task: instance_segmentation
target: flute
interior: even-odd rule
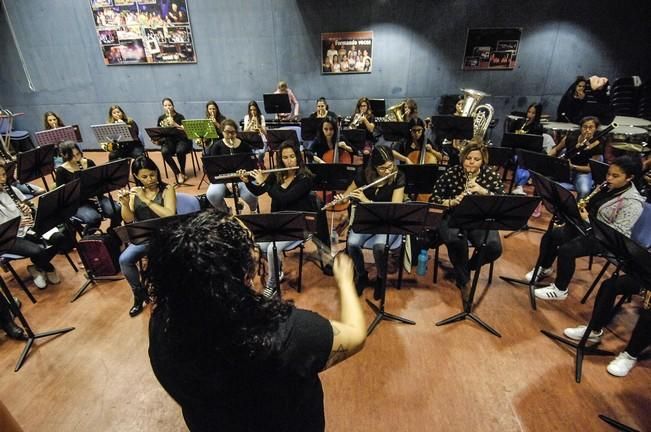
[[[261,173],[266,174],[270,173],[290,171],[299,169],[299,167],[297,166],[295,167],[279,168],[264,170],[261,171]],[[232,173],[223,174],[213,177],[217,180],[223,180],[233,178],[239,178],[240,176],[238,173],[234,172]],[[253,176],[253,171],[246,171],[245,175],[249,176]]]
[[[363,191],[369,188],[377,185],[388,179],[393,176],[397,175],[398,171],[397,170],[389,174],[379,178],[376,180],[366,185],[360,187],[356,189],[350,193],[338,199],[334,199],[327,204],[321,208],[322,211],[341,203],[341,202],[345,201],[350,198],[353,193],[357,191]]]

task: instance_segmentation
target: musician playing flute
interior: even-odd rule
[[[632,229],[642,212],[645,199],[638,191],[635,183],[641,179],[641,163],[639,159],[628,156],[623,156],[616,159],[609,167],[605,184],[595,190],[588,199],[579,203],[579,209],[586,224],[589,219],[595,217],[630,238]],[[595,237],[581,235],[573,225],[566,224],[545,233],[541,239],[539,253],[541,266],[535,278],[536,282],[543,278],[551,275],[553,262],[558,258],[557,271],[555,281],[549,285],[535,290],[536,297],[545,300],[565,300],[568,295],[568,287],[574,273],[576,258],[599,253],[604,249]],[[534,268],[524,277],[529,282],[534,276]]]
[[[313,185],[313,175],[306,167],[300,152],[291,141],[284,141],[276,154],[278,168],[297,168],[292,170],[265,174],[262,170],[254,170],[250,175],[244,169],[238,172],[247,189],[257,196],[268,193],[271,198],[271,212],[289,211],[318,212],[316,196],[312,191]],[[267,298],[272,296],[279,290],[279,282],[276,277],[272,242],[260,242],[258,245],[267,258],[268,266],[267,279],[263,293]],[[297,246],[299,242],[295,241],[276,241],[280,280],[283,279],[282,263],[283,251]],[[329,240],[326,217],[317,217],[317,236],[325,245]]]
[[[342,195],[337,195],[336,200],[346,197],[360,203],[381,202],[401,203],[404,201],[405,175],[397,170],[391,149],[382,145],[373,148],[369,160],[365,166],[358,169],[354,180]],[[365,268],[364,259],[362,251],[363,246],[372,247],[374,259],[377,270],[377,277],[375,283],[374,298],[379,299],[382,294],[383,280],[386,276],[387,270],[385,264],[385,258],[384,249],[387,235],[363,234],[356,233],[351,229],[348,234],[347,245],[347,250],[355,265],[355,282],[358,295],[362,295],[364,288],[369,284],[368,273]],[[384,177],[388,177],[384,181],[364,190],[359,189]],[[389,239],[389,244],[393,243],[398,236],[392,234]]]
[[[252,154],[253,150],[251,146],[237,137],[237,124],[231,119],[227,119],[222,122],[221,128],[224,138],[218,141],[206,150],[206,156],[222,156],[238,154]],[[226,184],[210,184],[206,193],[207,198],[213,207],[223,212],[230,212],[226,204],[224,199],[226,194]],[[238,182],[237,185],[241,199],[244,200],[252,211],[256,211],[258,202],[257,196],[252,193],[245,187],[243,182]]]
[[[466,195],[495,195],[504,193],[504,187],[499,173],[492,167],[488,166],[488,153],[486,147],[481,142],[471,141],[461,151],[459,155],[461,164],[449,167],[444,174],[439,177],[434,185],[430,201],[450,208],[459,205]],[[476,229],[467,230],[462,228],[453,228],[449,226],[449,219],[446,215],[442,220],[438,232],[448,251],[448,256],[453,267],[456,284],[461,291],[465,302],[469,293],[470,270],[478,269],[482,265],[496,260],[502,253],[501,241],[497,230],[489,230],[482,262],[478,262],[477,257],[469,260],[468,241],[475,247],[481,246],[486,230]]]
[[[32,265],[28,265],[27,269],[33,279],[36,286],[40,289],[46,288],[48,283],[55,284],[60,283],[60,278],[56,269],[51,263],[52,258],[58,253],[60,246],[65,239],[62,233],[56,232],[50,236],[49,243],[55,246],[47,248],[44,244],[42,238],[38,238],[29,232],[33,222],[33,216],[23,194],[16,188],[7,184],[7,173],[4,165],[0,163],[0,224],[19,216],[21,217],[21,224],[15,244],[5,252],[30,258]]]

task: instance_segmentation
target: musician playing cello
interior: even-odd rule
[[[425,139],[425,122],[421,119],[417,117],[409,120],[410,137],[394,145],[392,150],[394,158],[404,163],[409,164],[419,163],[423,146],[425,147],[424,163],[436,163],[442,159],[442,153],[433,149],[431,141]],[[409,155],[416,155],[416,158],[410,159]]]
[[[488,166],[488,155],[486,147],[481,142],[471,141],[461,150],[460,155],[461,164],[449,167],[443,175],[434,184],[431,201],[446,207],[456,207],[466,195],[486,195],[503,194],[504,187],[499,174],[493,168]],[[462,291],[463,299],[467,300],[470,270],[478,269],[481,265],[494,261],[501,255],[502,249],[498,230],[489,230],[482,263],[468,259],[468,241],[477,248],[484,239],[485,231],[478,229],[467,230],[449,227],[449,218],[444,217],[439,227],[439,235],[447,247],[448,255],[453,267],[457,287]]]

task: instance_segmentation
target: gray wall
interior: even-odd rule
[[[216,98],[224,114],[239,119],[244,115],[248,99],[260,100],[263,93],[273,91],[278,80],[286,79],[299,98],[304,115],[312,111],[315,97],[327,96],[332,109],[341,114],[349,114],[359,96],[386,98],[389,104],[409,96],[417,100],[422,114],[434,113],[440,95],[458,92],[459,87],[475,88],[494,95],[486,100],[495,106],[498,118],[514,109],[524,109],[529,102],[543,101],[546,112],[553,113],[562,93],[577,74],[595,74],[612,77],[635,74],[651,77],[651,67],[648,59],[651,36],[649,0],[613,3],[605,0],[577,1],[560,0],[530,1],[446,0],[442,1],[374,0],[356,3],[338,0],[188,0],[198,64],[188,65],[130,66],[104,66],[88,0],[4,0],[35,89],[29,89],[4,13],[0,18],[0,38],[3,47],[0,68],[0,106],[27,113],[17,121],[17,127],[34,132],[41,129],[43,111],[57,111],[67,124],[80,124],[87,148],[95,146],[88,125],[104,122],[109,104],[118,103],[143,127],[154,126],[162,96],[174,98],[177,110],[190,118],[202,116],[205,100]],[[516,71],[464,72],[460,69],[467,27],[524,27]],[[325,76],[319,74],[320,53],[319,34],[323,31],[374,30],[374,69],[372,74]]]

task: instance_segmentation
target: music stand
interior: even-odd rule
[[[563,183],[571,183],[571,178],[570,163],[568,159],[559,158],[536,152],[534,152],[522,149],[517,149],[516,154],[518,158],[519,164],[530,171],[534,171],[555,181]]]
[[[385,99],[369,99],[370,109],[374,116],[377,117],[385,117],[386,115],[386,106]]]
[[[598,417],[603,421],[613,427],[622,432],[640,432],[640,431],[631,427],[621,423],[605,415],[599,413]]]
[[[115,161],[86,169],[77,171],[74,178],[80,178],[81,184],[80,201],[82,202],[94,198],[100,199],[102,194],[108,194],[113,210],[117,212],[113,199],[110,194],[110,192],[126,187],[128,184],[130,173],[130,165],[128,159],[120,159]]]
[[[411,234],[415,235],[420,233],[424,230],[429,207],[427,203],[413,202],[409,203],[361,203],[356,205],[351,230],[361,234],[376,234],[387,235],[384,247],[384,265],[386,270],[388,263],[390,234],[397,234],[402,236],[402,248],[404,249],[406,238],[405,236]],[[385,311],[387,274],[382,281],[380,302],[378,306],[367,299],[367,303],[374,312],[376,316],[366,332],[369,336],[382,320],[398,321],[406,324],[415,325],[414,321]]]
[[[446,171],[446,167],[441,165],[431,164],[418,165],[412,164],[398,164],[398,169],[404,173],[406,178],[405,189],[405,194],[431,194],[435,183],[442,174]]]
[[[17,155],[17,176],[18,181],[24,184],[39,178],[43,181],[45,189],[49,192],[49,187],[47,182],[45,176],[54,172],[54,158],[56,150],[54,144],[49,144],[28,150]]]
[[[307,239],[309,234],[315,233],[316,217],[316,213],[288,211],[262,214],[239,215],[238,219],[247,226],[252,233],[256,242],[272,242],[272,246],[274,263],[274,269],[276,284],[275,290],[279,297],[281,296],[279,276],[280,272],[277,247],[276,246],[276,241],[303,241]]]
[[[99,143],[111,142],[116,148],[120,147],[121,143],[133,141],[133,139],[127,123],[119,122],[121,123],[110,123],[98,125],[91,125],[90,127]]]
[[[33,344],[36,339],[63,334],[74,330],[74,327],[69,327],[37,333],[33,331],[25,317],[16,303],[3,278],[0,278],[0,288],[5,296],[13,315],[18,318],[27,335],[27,339],[24,347],[19,357],[14,370],[16,372],[21,369]],[[0,253],[4,253],[12,248],[15,242],[20,222],[20,217],[16,217],[0,225],[0,249]]]
[[[236,214],[239,214],[238,202],[239,194],[239,188],[238,183],[242,180],[234,174],[241,169],[249,171],[257,168],[258,164],[257,156],[252,153],[241,153],[237,154],[220,156],[203,156],[202,160],[204,171],[208,177],[210,183],[215,184],[222,184],[229,183],[232,185],[234,202],[235,206]]]
[[[65,126],[63,127],[35,132],[35,138],[38,146],[57,145],[63,141],[69,141],[78,142],[77,137],[73,126]]]
[[[651,255],[649,251],[615,229],[597,219],[591,221],[595,237],[607,248],[618,261],[618,265],[613,277],[618,277],[621,270],[646,287],[651,289]],[[578,343],[544,330],[540,330],[545,336],[576,349],[575,368],[575,379],[578,384],[581,380],[583,359],[585,355],[615,355],[611,352],[587,346],[589,336],[594,328],[593,316],[587,326],[582,338]],[[600,289],[604,289],[603,284]]]
[[[276,114],[291,113],[292,111],[291,105],[288,93],[273,93],[269,94],[264,94],[263,99],[265,112],[268,114]]]
[[[292,129],[268,129],[266,137],[267,137],[267,143],[269,148],[270,154],[277,151],[280,146],[283,142],[288,140],[292,142],[297,149],[299,146],[299,142],[296,130]]]
[[[76,179],[38,196],[38,203],[33,230],[37,236],[40,236],[61,224],[68,224],[68,219],[74,215],[79,207],[80,197],[80,181]]]
[[[165,128],[158,127],[153,128],[144,128],[147,134],[152,142],[152,143],[156,143],[162,139],[166,138],[175,139],[185,139],[186,137],[185,133],[181,130],[175,127],[163,127]]]
[[[473,250],[473,258],[481,264],[488,236],[490,230],[506,230],[511,231],[516,230],[524,224],[539,203],[540,199],[536,197],[503,195],[497,196],[484,196],[473,195],[465,197],[459,205],[451,209],[449,215],[449,226],[463,229],[477,229],[485,231],[482,243]],[[501,334],[474,314],[473,309],[474,298],[482,265],[474,271],[471,289],[463,311],[436,323],[437,327],[469,318],[494,335],[501,338]]]
[[[122,226],[118,227],[114,230],[119,239],[124,243],[131,243],[135,245],[140,245],[149,242],[152,236],[156,235],[162,228],[173,223],[179,222],[187,218],[196,214],[198,212],[192,212],[179,215],[175,215],[161,218],[154,218],[135,222]]]
[[[558,221],[572,225],[581,235],[587,235],[587,231],[582,218],[579,212],[576,199],[573,194],[559,183],[548,178],[535,171],[530,171],[534,185],[545,207],[552,215],[547,228],[547,232],[551,231],[555,223]],[[536,302],[534,288],[543,286],[535,282],[535,277],[528,281],[502,276],[499,277],[506,282],[525,285],[529,287],[530,302],[533,310],[536,310]],[[541,258],[540,253],[533,271],[536,276],[541,268]]]
[[[358,155],[362,154],[362,152],[366,144],[366,130],[360,129],[345,129],[340,131],[342,136],[345,141],[349,143],[351,147],[355,150]]]
[[[604,163],[596,160],[590,159],[589,161],[589,165],[594,184],[599,185],[603,183],[606,179],[609,167],[608,163]]]
[[[474,134],[473,117],[467,117],[448,115],[439,115],[437,116],[432,116],[431,119],[434,130],[437,137],[442,136],[448,139],[471,139]]]
[[[408,122],[396,122],[390,121],[388,122],[381,122],[377,123],[377,127],[381,130],[383,136],[386,141],[398,141],[406,139],[410,136],[410,128]]]
[[[190,119],[181,121],[187,137],[191,139],[199,139],[202,147],[205,147],[205,139],[218,139],[219,137],[214,124],[210,119]]]
[[[309,117],[307,118],[303,118],[300,120],[301,134],[301,139],[304,141],[311,141],[315,139],[321,126],[323,122],[328,117],[324,118]]]
[[[502,142],[502,147],[506,147],[514,149],[522,149],[533,152],[542,153],[543,151],[543,139],[542,135],[525,134],[509,133],[505,133]]]
[[[260,149],[264,148],[264,144],[262,136],[259,132],[237,132],[237,137],[242,141],[247,144],[254,149]]]

